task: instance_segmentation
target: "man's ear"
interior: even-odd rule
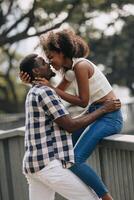
[[[35,75],[39,75],[40,73],[39,68],[33,68],[32,71]]]

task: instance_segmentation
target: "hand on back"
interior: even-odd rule
[[[105,101],[105,102],[103,106],[104,111],[107,113],[108,112],[112,112],[121,108],[121,103],[119,99],[114,99],[116,100],[109,100]]]

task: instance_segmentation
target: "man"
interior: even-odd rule
[[[26,122],[25,145],[26,150],[23,161],[23,169],[28,181],[29,185],[29,194],[30,200],[54,200],[55,191],[57,192],[66,198],[72,200],[96,200],[99,198],[71,172],[68,168],[73,165],[74,161],[74,155],[72,141],[70,133],[80,128],[85,127],[101,116],[107,112],[110,112],[116,109],[120,108],[120,103],[118,100],[114,103],[115,102],[107,102],[104,106],[92,113],[78,118],[72,119],[67,111],[62,104],[60,99],[56,93],[53,89],[47,86],[38,85],[34,85],[27,94],[26,103]],[[45,62],[43,58],[38,56],[37,54],[30,54],[24,58],[20,64],[20,70],[29,74],[31,78],[31,84],[35,77],[43,77],[48,80],[55,75],[53,71],[50,68],[49,64]]]

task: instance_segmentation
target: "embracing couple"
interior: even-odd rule
[[[69,30],[65,30],[57,32],[50,32],[41,36],[41,43],[49,62],[47,62],[41,57],[36,54],[31,54],[25,57],[20,63],[21,79],[25,82],[31,83],[32,86],[27,95],[25,106],[26,110],[25,152],[23,163],[23,171],[29,183],[29,196],[30,200],[54,200],[55,192],[70,200],[96,200],[100,198],[104,200],[112,200],[112,198],[103,182],[94,171],[91,167],[86,164],[86,160],[91,154],[100,140],[107,136],[118,133],[122,127],[121,103],[117,98],[114,93],[111,86],[106,78],[98,68],[91,62],[85,58],[88,54],[89,49],[86,43],[77,35]],[[80,117],[72,118],[62,103],[61,98],[74,105],[86,107],[86,113]],[[62,70],[63,78],[60,84],[55,89],[50,83],[51,77],[55,75],[51,68],[51,64],[57,71]],[[66,88],[74,81],[77,95],[72,95],[65,92]]]

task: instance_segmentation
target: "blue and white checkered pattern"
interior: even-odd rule
[[[54,120],[62,116],[69,114],[64,107],[60,99],[53,89],[49,88],[50,87],[37,85],[32,87],[27,95],[25,107],[26,109],[26,120],[25,143],[25,147],[26,149],[23,161],[23,169],[24,173],[34,173],[40,170],[46,166],[49,162],[55,159],[58,159],[62,161],[69,162],[74,162],[74,155],[71,135],[57,125]]]

